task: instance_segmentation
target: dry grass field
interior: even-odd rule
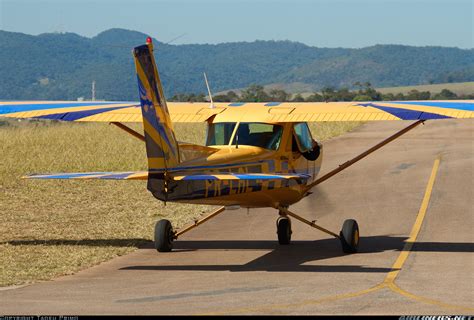
[[[459,95],[463,95],[474,94],[474,82],[460,82],[456,83],[448,83],[432,84],[408,86],[390,87],[386,87],[374,88],[378,91],[385,94],[390,93],[396,94],[401,93],[406,94],[412,90],[424,91],[428,91],[434,94],[441,92],[443,89],[447,89]],[[316,90],[309,84],[299,82],[289,83],[290,84],[277,83],[265,85],[265,90],[269,91],[273,89],[277,89],[284,90],[289,93],[295,94],[300,93],[305,98],[313,94]],[[234,89],[234,91],[240,94],[243,89]],[[225,94],[228,90],[217,93],[220,94]]]
[[[152,240],[153,228],[156,220],[165,217],[179,228],[212,209],[206,206],[200,206],[169,203],[165,206],[146,191],[146,181],[116,181],[30,180],[20,179],[24,174],[39,173],[96,171],[130,171],[146,169],[146,158],[144,144],[115,127],[106,124],[15,121],[0,121],[0,268],[0,286],[19,285],[73,273],[117,256],[125,254]],[[345,123],[325,123],[312,125],[312,131],[317,139],[324,140],[356,128],[360,123],[349,122]],[[205,128],[203,124],[185,125],[176,125],[178,140],[199,143],[204,141]],[[141,131],[139,126],[134,128]]]
[[[385,94],[390,93],[396,94],[401,93],[405,94],[412,90],[424,91],[428,91],[433,94],[441,92],[443,89],[447,89],[459,95],[463,95],[474,94],[474,82],[462,82],[460,83],[447,83],[435,84],[419,85],[413,86],[397,87],[377,88],[376,90],[381,92]]]

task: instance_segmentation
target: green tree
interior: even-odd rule
[[[403,93],[397,93],[395,96],[394,100],[397,101],[401,101],[406,100],[406,98]]]
[[[396,100],[395,95],[392,93],[385,93],[387,94],[382,94],[382,100],[385,101],[392,101]]]
[[[329,102],[330,101],[337,101],[335,89],[330,87],[326,87],[322,89],[321,92],[323,99],[323,101]]]
[[[298,94],[295,95],[291,101],[294,102],[304,102],[305,100],[302,95],[298,93]]]
[[[346,88],[342,88],[338,90],[337,90],[335,94],[337,101],[352,101],[356,95],[357,94],[348,90],[350,89]]]
[[[382,100],[382,94],[374,89],[371,84],[370,82],[360,83],[361,82],[357,82],[353,84],[360,89],[358,91],[358,96],[367,96],[371,98],[368,100],[374,101],[378,101]]]
[[[230,99],[228,95],[226,94],[221,94],[213,96],[213,101],[216,102],[230,102]]]
[[[276,102],[284,102],[289,100],[290,96],[287,92],[281,89],[272,89],[271,91],[270,89],[269,96],[270,100]]]
[[[240,96],[238,94],[231,90],[232,91],[228,91],[227,93],[228,99],[229,97],[229,102],[236,102],[241,100]]]
[[[372,100],[370,96],[361,94],[356,95],[353,99],[353,101],[370,101]]]
[[[260,85],[252,84],[247,88],[243,90],[242,89],[241,100],[244,102],[265,102],[270,101],[270,97],[268,95],[264,90],[264,87]]]
[[[406,96],[406,100],[429,100],[431,95],[430,92],[426,91],[421,92],[417,90],[412,90],[408,92]]]
[[[457,95],[453,92],[447,89],[443,89],[442,91],[434,96],[433,99],[438,100],[447,100],[456,99],[457,97]]]
[[[324,100],[323,96],[315,92],[316,93],[314,93],[306,98],[305,101],[310,102],[323,102]]]

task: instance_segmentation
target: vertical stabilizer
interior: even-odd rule
[[[133,49],[133,53],[135,62],[143,120],[144,132],[149,171],[158,170],[170,168],[175,166],[180,162],[178,144],[173,129],[157,68],[153,54],[153,47],[151,38],[148,38],[146,45],[139,46]]]

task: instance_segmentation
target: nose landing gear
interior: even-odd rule
[[[289,244],[291,239],[291,222],[288,217],[288,215],[308,225],[332,236],[340,240],[342,247],[343,253],[355,253],[358,251],[359,243],[359,229],[356,220],[352,219],[345,220],[339,235],[328,230],[316,224],[315,221],[309,221],[299,216],[285,208],[280,208],[279,212],[280,216],[277,221],[277,228],[278,240],[280,244],[285,245]]]

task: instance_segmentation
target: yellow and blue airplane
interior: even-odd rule
[[[332,232],[290,211],[289,207],[309,194],[312,188],[427,120],[458,118],[474,118],[474,101],[422,101],[382,102],[277,103],[170,103],[166,102],[154,57],[152,40],[148,38],[147,43],[133,49],[138,84],[140,103],[130,102],[72,102],[64,101],[48,102],[42,101],[0,102],[0,116],[14,118],[52,119],[66,121],[110,122],[145,142],[149,169],[144,172],[100,172],[47,174],[26,176],[32,179],[96,179],[147,180],[147,188],[157,199],[164,201],[222,206],[206,217],[179,232],[175,231],[168,220],[157,221],[155,228],[155,248],[161,252],[171,251],[173,243],[179,236],[213,217],[228,208],[242,207],[246,208],[271,207],[278,210],[277,231],[279,244],[289,244],[291,240],[291,217],[338,238],[341,242],[343,251],[347,253],[357,252],[359,244],[359,230],[357,222],[351,218],[345,221],[339,234]],[[325,175],[317,178],[321,166],[323,146],[312,138],[307,122],[318,121],[374,121],[378,120],[415,120],[410,125]],[[177,142],[173,127],[174,122],[208,122],[206,146]],[[126,122],[143,122],[143,135],[126,126]]]

